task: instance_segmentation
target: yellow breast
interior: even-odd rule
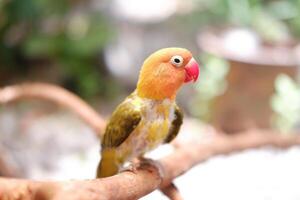
[[[169,130],[172,118],[169,114],[170,114],[171,108],[171,104],[167,103],[163,103],[158,105],[154,109],[147,111],[150,112],[156,112],[156,120],[150,120],[148,124],[148,131],[147,138],[148,144],[151,149],[162,143],[165,138],[167,137]]]
[[[158,146],[163,143],[164,140],[167,136],[172,122],[175,116],[174,113],[174,102],[168,99],[163,101],[145,100],[143,101],[142,112],[142,119],[141,121],[133,133],[131,133],[129,137],[118,149],[119,154],[122,158],[126,157],[125,160],[129,160],[135,157],[142,155],[148,151],[152,150]]]

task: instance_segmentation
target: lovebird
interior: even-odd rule
[[[183,84],[193,81],[195,82],[198,78],[199,72],[199,66],[189,50],[181,48],[165,48],[157,51],[150,55],[144,62],[141,68],[137,85],[135,90],[121,103],[117,107],[113,113],[106,127],[104,135],[101,142],[101,160],[98,166],[97,173],[97,178],[111,176],[117,174],[122,168],[125,162],[131,161],[135,158],[142,157],[147,152],[157,147],[162,144],[171,142],[177,135],[183,121],[183,113],[177,105],[175,101],[177,92]]]

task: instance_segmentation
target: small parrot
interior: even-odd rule
[[[122,103],[117,106],[108,123],[103,137],[101,143],[101,160],[98,166],[97,173],[97,178],[111,176],[117,174],[123,166],[125,162],[134,160],[134,158],[141,157],[147,152],[154,149],[161,144],[170,142],[175,138],[178,133],[183,120],[183,115],[175,101],[177,92],[182,85],[191,81],[195,82],[198,78],[199,72],[199,65],[192,56],[191,52],[182,48],[165,48],[157,51],[150,55],[144,62],[141,68],[137,85],[135,91],[126,98]]]

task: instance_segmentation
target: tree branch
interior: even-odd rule
[[[39,99],[51,102],[60,105],[69,109],[75,113],[84,120],[87,124],[91,126],[100,137],[102,133],[105,126],[105,122],[101,116],[89,105],[79,97],[65,89],[61,87],[49,84],[43,83],[26,83],[28,84],[14,85],[5,87],[0,90],[0,104],[10,103],[26,99]]]
[[[160,189],[162,193],[166,195],[170,200],[183,200],[183,198],[182,198],[178,189],[175,185],[176,184],[172,183],[170,185],[164,188],[162,188]]]
[[[274,133],[270,131],[252,130],[245,133],[234,135],[215,135],[209,141],[205,141],[200,137],[194,137],[191,141],[183,143],[176,148],[172,154],[159,160],[160,169],[154,165],[144,164],[134,173],[130,172],[124,172],[114,176],[102,179],[79,181],[51,182],[42,182],[26,180],[8,179],[0,178],[0,199],[7,199],[18,200],[22,199],[45,200],[51,199],[58,200],[80,200],[114,200],[112,199],[126,200],[137,199],[159,188],[165,188],[169,186],[173,179],[181,175],[194,166],[216,155],[222,154],[226,154],[251,148],[256,148],[268,145],[280,148],[284,148],[300,144],[300,136],[285,136]]]

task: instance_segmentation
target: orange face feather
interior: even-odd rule
[[[148,57],[143,64],[140,73],[139,80],[137,84],[137,92],[140,97],[158,100],[169,99],[174,99],[178,90],[184,82],[188,82],[192,80],[196,81],[198,77],[199,73],[199,67],[192,55],[188,50],[181,48],[166,48],[157,51]]]

